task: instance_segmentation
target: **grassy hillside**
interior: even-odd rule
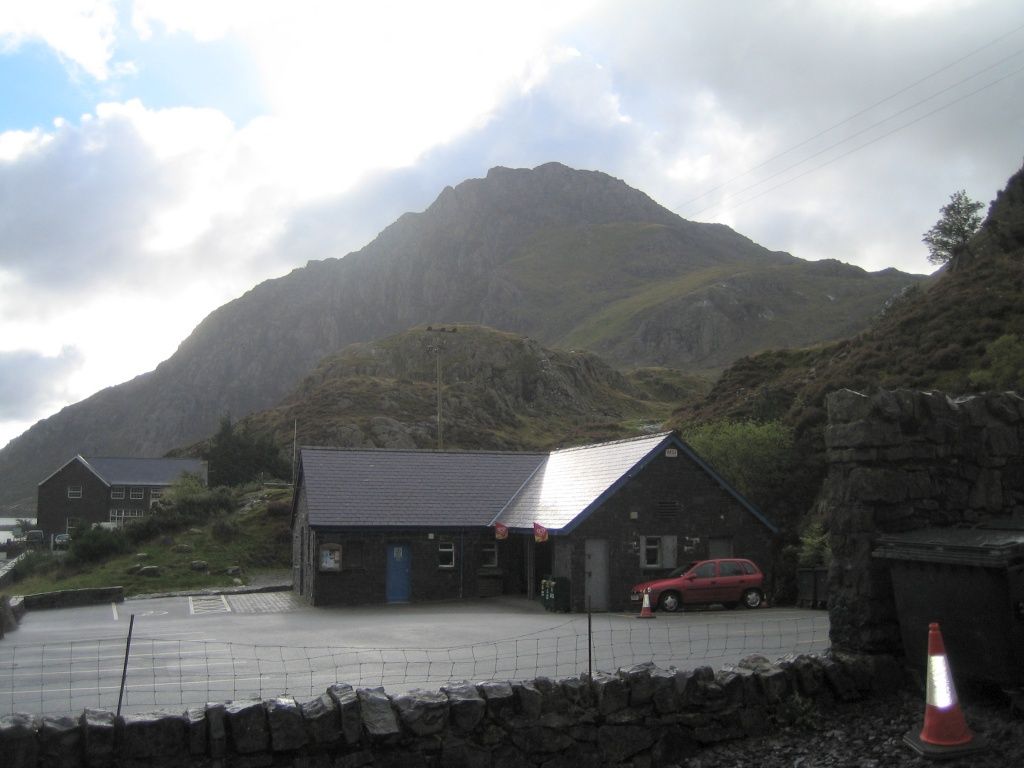
[[[11,593],[25,594],[90,587],[124,586],[126,595],[235,586],[249,581],[254,574],[269,570],[291,569],[290,488],[269,491],[253,491],[239,494],[235,510],[216,515],[204,523],[189,525],[133,545],[124,553],[85,562],[79,560],[74,549],[66,553],[31,553],[16,569],[17,581],[5,590]],[[139,565],[158,566],[161,572],[158,576],[141,575],[136,572]],[[199,572],[190,567],[198,559],[208,563],[208,571]],[[227,574],[227,568],[241,568],[238,577]]]
[[[823,428],[826,420],[825,397],[841,387],[869,393],[878,388],[938,389],[952,395],[969,394],[991,388],[1024,389],[1024,173],[1014,175],[990,207],[988,217],[966,253],[926,285],[906,289],[866,331],[844,341],[802,349],[777,350],[741,359],[725,370],[705,399],[678,409],[669,422],[677,426],[716,420],[780,420],[794,429],[800,453],[799,479],[792,484],[794,502],[809,511],[823,475]]]

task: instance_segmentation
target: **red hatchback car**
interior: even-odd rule
[[[764,574],[751,560],[727,558],[693,562],[670,573],[667,577],[637,584],[632,588],[631,599],[635,605],[640,605],[645,592],[649,592],[651,608],[673,613],[687,605],[721,604],[728,608],[735,608],[739,603],[749,608],[756,608],[762,605],[764,600],[763,586]]]

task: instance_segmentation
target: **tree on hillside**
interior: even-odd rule
[[[761,422],[720,420],[704,424],[685,431],[684,436],[687,442],[728,481],[745,496],[758,505],[764,507],[770,506],[784,488],[797,459],[792,429],[778,421]]]
[[[265,476],[276,478],[290,478],[290,467],[270,437],[253,435],[247,428],[236,429],[229,416],[224,416],[221,421],[220,426],[204,456],[209,463],[209,480],[211,486],[223,485],[228,486],[238,485]]]
[[[929,261],[934,264],[944,264],[954,257],[966,252],[969,240],[977,231],[983,219],[979,212],[984,204],[971,199],[963,189],[951,195],[950,202],[940,209],[941,216],[934,226],[923,235],[922,240],[929,248]]]

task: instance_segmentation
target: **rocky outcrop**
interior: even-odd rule
[[[953,398],[939,392],[881,390],[870,396],[844,389],[828,396],[829,421],[825,433],[829,471],[818,501],[830,529],[833,560],[830,572],[831,637],[834,645],[860,651],[901,653],[902,647],[888,564],[871,557],[878,536],[923,528],[975,524],[984,520],[1024,521],[1024,398],[1012,392]]]
[[[440,329],[423,327],[377,342],[352,345],[342,353],[325,359],[278,407],[250,416],[244,425],[258,432],[289,438],[295,429],[303,443],[344,447],[419,448],[436,446],[437,410],[437,376],[440,371],[444,446],[497,449],[528,449],[537,448],[512,436],[522,430],[540,439],[559,440],[565,436],[557,431],[567,425],[615,423],[628,415],[641,416],[650,409],[643,396],[624,376],[590,353],[549,350],[534,340],[478,326],[454,325]]]

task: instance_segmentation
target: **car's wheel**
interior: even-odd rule
[[[668,612],[675,612],[679,610],[681,606],[681,602],[678,594],[674,592],[663,592],[658,601],[658,605],[659,609]]]
[[[749,589],[743,594],[742,599],[743,604],[746,608],[755,609],[762,605],[764,598],[763,593],[757,589]]]

